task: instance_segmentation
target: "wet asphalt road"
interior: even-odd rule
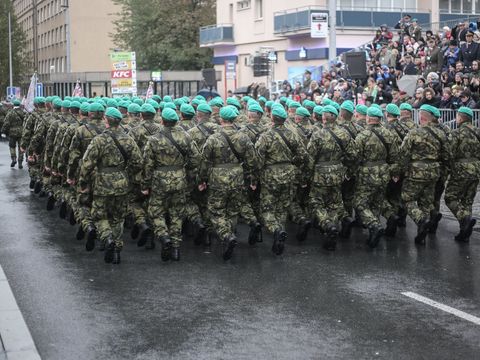
[[[266,236],[264,242],[251,249],[245,241],[246,228],[240,227],[240,243],[231,262],[223,263],[218,246],[207,252],[191,243],[183,243],[181,263],[162,263],[158,250],[150,252],[138,247],[126,234],[127,243],[120,266],[106,265],[98,251],[86,253],[83,243],[74,239],[76,228],[59,219],[57,210],[47,213],[44,201],[29,192],[27,170],[9,169],[7,144],[3,142],[0,146],[0,260],[42,359],[370,359],[480,359],[480,326],[403,296],[400,292],[411,291],[480,317],[480,234],[477,228],[469,245],[459,245],[452,241],[458,227],[448,216],[441,222],[437,236],[429,238],[426,247],[418,249],[413,243],[414,227],[410,224],[406,231],[402,229],[395,240],[383,241],[375,251],[368,251],[364,244],[367,233],[356,230],[350,240],[340,242],[335,253],[322,251],[320,234],[312,231],[305,244],[298,245],[290,236],[284,257],[275,257],[270,253],[271,237]]]

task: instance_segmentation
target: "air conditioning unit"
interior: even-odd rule
[[[256,56],[252,55],[249,55],[249,56],[245,58],[245,65],[249,67],[252,67],[254,64],[254,57]]]

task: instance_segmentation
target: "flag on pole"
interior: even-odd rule
[[[22,104],[27,112],[32,112],[34,109],[34,101],[35,93],[36,89],[37,79],[36,73],[34,73],[31,78],[31,80],[27,95],[22,101]]]
[[[152,83],[150,80],[149,85],[146,95],[146,99],[150,99],[154,95],[153,88],[153,81]]]
[[[80,80],[77,80],[76,85],[73,92],[73,97],[81,97],[83,96],[83,92],[82,88],[80,84]]]

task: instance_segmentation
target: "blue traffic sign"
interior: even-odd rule
[[[7,87],[7,100],[10,101],[16,98],[20,99],[21,95],[21,88],[19,87]]]
[[[35,96],[38,97],[43,97],[44,92],[44,88],[43,83],[37,83],[36,85],[36,89]]]

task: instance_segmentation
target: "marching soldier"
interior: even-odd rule
[[[20,148],[21,142],[21,138],[23,130],[23,124],[25,117],[25,111],[19,106],[21,105],[19,100],[15,99],[12,104],[13,104],[13,108],[8,112],[6,116],[2,127],[1,132],[7,135],[9,139],[9,146],[11,158],[12,161],[10,165],[11,169],[16,166],[18,160],[18,168],[21,169],[23,168],[23,153]],[[18,156],[16,155],[18,150]]]

